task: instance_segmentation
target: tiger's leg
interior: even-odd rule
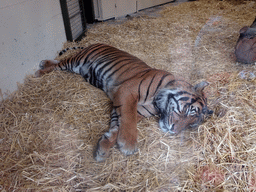
[[[119,127],[119,117],[117,114],[115,109],[114,108],[111,114],[111,119],[110,128],[108,132],[104,133],[98,142],[96,149],[94,153],[94,156],[97,161],[104,161],[109,155],[110,148],[114,146],[116,143]]]
[[[39,65],[40,69],[41,70],[36,71],[35,75],[36,77],[40,77],[47,73],[49,73],[55,69],[56,67],[60,62],[61,61],[53,60],[45,60],[41,61]]]
[[[120,150],[123,154],[128,155],[134,154],[137,150],[137,137],[138,133],[137,126],[137,122],[140,118],[137,113],[137,104],[138,102],[136,98],[131,94],[126,97],[122,94],[118,95],[120,96],[114,103],[118,104],[120,105],[117,105],[121,107],[117,108],[117,113],[120,114],[120,121],[119,130],[117,138],[117,143]]]

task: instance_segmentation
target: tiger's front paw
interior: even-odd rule
[[[118,140],[117,141],[118,146],[121,152],[125,155],[131,155],[138,151],[137,142],[137,136],[133,136],[125,134],[127,135],[123,136],[119,136]]]
[[[47,65],[48,61],[46,60],[42,60],[39,64],[39,68],[42,69],[48,68],[47,67]]]

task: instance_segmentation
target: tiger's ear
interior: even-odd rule
[[[205,81],[201,82],[195,85],[194,88],[195,91],[200,93],[201,92],[202,92],[205,87],[209,85],[209,83]]]

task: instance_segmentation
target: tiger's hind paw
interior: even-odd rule
[[[46,66],[47,60],[42,60],[39,64],[39,68],[41,69],[45,69],[46,68],[45,64]]]
[[[59,63],[61,62],[57,60],[42,60],[39,64],[39,68],[41,69],[45,69],[50,67],[55,66]]]
[[[42,70],[37,70],[35,73],[35,77],[40,77],[44,74]]]

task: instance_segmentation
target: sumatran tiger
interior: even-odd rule
[[[103,44],[94,44],[82,49],[82,50],[73,56],[69,58],[59,61],[55,60],[43,60],[40,64],[41,69],[37,71],[35,75],[39,77],[54,70],[59,70],[68,71],[80,74],[87,82],[104,91],[113,103],[113,107],[111,115],[110,128],[99,140],[95,151],[94,156],[97,161],[103,161],[108,157],[110,149],[116,144],[124,155],[130,155],[137,151],[137,122],[143,117],[148,117],[158,115],[160,128],[165,132],[169,132],[172,134],[176,134],[189,127],[195,127],[204,121],[206,116],[212,113],[207,107],[207,100],[202,90],[209,84],[205,81],[193,86],[180,77],[175,76],[168,72],[152,68],[138,58],[111,46]]]

